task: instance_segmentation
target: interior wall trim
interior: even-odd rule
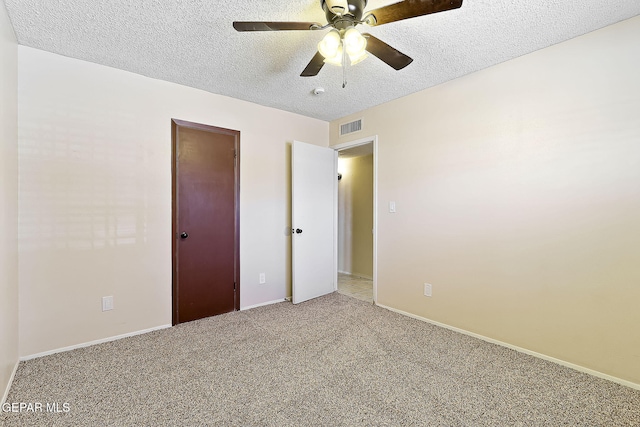
[[[338,270],[338,273],[349,275],[356,277],[365,279],[369,280],[373,280],[373,278],[374,277],[363,274],[350,272],[346,271]]]
[[[610,375],[588,368],[530,350],[475,333],[439,322],[420,316],[381,304],[375,304],[380,307],[402,315],[416,319],[466,335],[494,344],[498,345],[529,355],[548,361],[597,377],[634,389],[640,390],[640,384],[639,384]]]
[[[71,346],[64,347],[47,351],[30,355],[20,357],[20,361],[25,361],[45,356],[91,346],[104,343],[138,335],[140,335],[162,329],[170,328],[173,325],[168,324],[119,335],[105,338],[83,343],[76,344]]]
[[[240,311],[243,311],[263,306],[279,303],[288,301],[287,298],[283,298],[275,300],[274,300],[261,303],[240,308]]]
[[[8,396],[10,390],[16,374],[20,361],[16,361],[16,362],[11,375],[8,382],[5,390],[1,400],[0,401],[0,406],[4,405]]]

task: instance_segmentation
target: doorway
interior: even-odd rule
[[[172,119],[172,250],[173,278],[172,307],[173,325],[240,309],[239,294],[239,172],[240,132],[211,126]]]
[[[338,215],[337,226],[338,278],[338,292],[369,302],[376,302],[376,262],[377,258],[376,243],[377,169],[377,137],[370,137],[333,147],[338,151]]]

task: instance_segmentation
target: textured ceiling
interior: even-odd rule
[[[465,0],[459,9],[365,29],[415,60],[402,71],[396,71],[373,56],[347,70],[347,87],[342,89],[342,68],[326,65],[315,78],[298,76],[316,52],[316,45],[327,31],[262,32],[238,33],[232,27],[233,20],[302,21],[327,22],[318,0],[109,0],[4,0],[20,44],[165,80],[325,120],[333,120],[554,44],[640,14],[640,0],[546,0]],[[389,4],[395,0],[370,0],[366,11]],[[324,87],[325,94],[313,95],[315,87]]]

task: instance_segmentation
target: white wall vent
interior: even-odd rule
[[[359,119],[354,121],[340,125],[340,136],[360,131],[362,130],[362,119]]]

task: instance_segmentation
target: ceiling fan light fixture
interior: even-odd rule
[[[352,66],[357,64],[361,62],[368,57],[368,54],[367,53],[363,51],[360,55],[355,56],[353,55],[349,55],[350,61],[350,63]]]
[[[339,31],[335,29],[331,29],[318,44],[318,50],[322,55],[326,59],[336,57],[338,50],[342,51],[341,46],[341,39]]]
[[[460,8],[464,0],[402,0],[365,12],[369,0],[319,0],[326,17],[327,25],[311,22],[253,21],[233,21],[233,28],[240,32],[263,31],[314,31],[332,28],[317,45],[318,50],[299,76],[304,77],[316,76],[326,62],[343,67],[343,88],[346,84],[347,55],[351,64],[354,65],[366,58],[368,52],[375,56],[395,70],[401,70],[414,61],[408,56],[370,34],[361,34],[353,27],[363,24],[370,26],[376,26]]]
[[[328,64],[339,66],[343,66],[343,50],[342,45],[339,45],[337,50],[334,56],[332,57],[325,57],[324,62]]]
[[[347,52],[352,59],[361,57],[365,53],[367,41],[358,30],[353,27],[349,27],[345,32],[343,37],[343,41],[344,47]]]

